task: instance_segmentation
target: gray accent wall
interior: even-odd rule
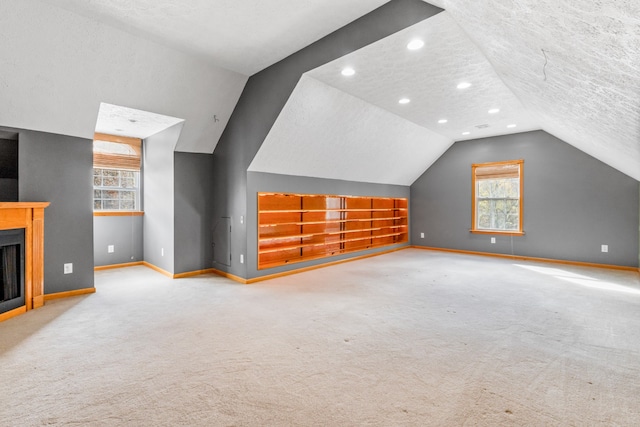
[[[174,274],[174,150],[184,123],[179,123],[144,140],[143,147],[143,177],[144,185],[143,204],[144,208],[143,233],[143,249],[145,261],[170,273]]]
[[[67,136],[31,131],[19,131],[19,201],[47,201],[52,204],[45,210],[44,269],[44,292],[48,294],[94,287],[92,180],[93,153],[91,140]],[[63,270],[64,263],[73,263],[73,273],[64,275]]]
[[[638,266],[640,183],[544,131],[530,132],[461,142],[457,142],[411,186],[411,241],[413,245],[525,256],[625,266]],[[471,225],[471,164],[524,158],[524,236],[511,236],[475,234],[469,232]],[[609,253],[601,252],[601,244],[609,245]],[[496,237],[496,244],[490,244],[490,237]],[[420,238],[420,232],[425,232],[425,238]]]
[[[213,171],[214,218],[230,217],[232,232],[231,240],[232,256],[231,266],[215,265],[219,269],[244,278],[256,273],[248,271],[247,264],[239,264],[240,254],[247,254],[249,248],[256,251],[257,241],[247,235],[247,229],[256,228],[255,219],[240,224],[240,216],[248,217],[247,188],[247,169],[303,73],[352,52],[439,13],[441,9],[420,0],[393,0],[388,3],[277,63],[250,77],[231,117],[214,152]],[[294,180],[299,178],[289,177]]]
[[[409,198],[411,187],[405,186],[376,184],[338,180],[283,175],[255,172],[248,172],[247,204],[248,208],[247,222],[256,225],[247,228],[248,240],[257,242],[257,196],[258,192],[276,192],[306,194],[323,194],[361,196],[392,197],[400,197]],[[343,259],[380,252],[409,245],[408,243],[389,246],[330,257],[322,259],[303,262],[257,271],[257,244],[251,246],[245,257],[248,274],[247,278],[253,278],[265,275],[283,272]]]
[[[175,207],[174,227],[175,233],[174,247],[175,251],[174,273],[180,273],[200,270],[211,268],[213,259],[212,242],[213,227],[212,222],[212,187],[213,179],[211,154],[203,154],[174,152]]]
[[[95,266],[102,266],[143,261],[143,216],[95,216],[93,221],[94,223],[94,260]],[[114,245],[114,253],[108,253],[108,245]]]

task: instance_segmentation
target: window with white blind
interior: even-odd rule
[[[93,159],[94,211],[140,211],[140,178],[142,145],[140,139],[103,134],[95,134],[93,144]]]
[[[477,164],[472,164],[472,225],[471,232],[480,233],[498,233],[518,235],[523,234],[523,160],[508,161]]]

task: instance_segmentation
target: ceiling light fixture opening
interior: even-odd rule
[[[352,76],[355,74],[355,70],[354,69],[350,67],[345,67],[341,72],[342,75],[347,77]]]
[[[415,39],[408,43],[407,48],[407,49],[412,50],[417,50],[423,47],[425,42],[419,39]]]
[[[470,134],[470,132],[466,131],[467,132],[462,132],[462,136],[463,134],[465,136]]]
[[[487,111],[489,112],[487,113],[491,114],[495,114],[499,112],[501,110],[498,108],[493,108]]]
[[[458,90],[459,89],[466,89],[470,87],[471,85],[471,83],[467,82],[462,82],[457,85]]]
[[[411,100],[407,98],[403,98],[398,101],[399,104],[407,104],[411,102]]]
[[[440,119],[438,122],[439,124],[443,124],[448,122],[448,120],[446,119]]]
[[[507,125],[507,128],[515,128],[516,126],[516,124],[511,124]]]

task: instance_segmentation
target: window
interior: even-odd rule
[[[140,179],[141,139],[102,134],[96,134],[93,143],[93,156],[94,172],[93,176],[94,196],[94,211],[135,211],[140,210]]]
[[[523,205],[523,160],[508,161],[478,164],[472,165],[472,177],[473,181],[472,192],[472,225],[471,232],[480,233],[499,233],[517,235],[524,234],[522,209]]]

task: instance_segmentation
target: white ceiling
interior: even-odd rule
[[[476,44],[492,65],[498,75],[531,115],[538,118],[541,128],[640,181],[640,0],[494,0],[488,1],[430,0],[432,4],[445,8]]]
[[[404,32],[419,31],[428,43],[418,54],[423,58],[414,62],[393,37],[350,55],[359,72],[348,83],[330,67],[339,67],[344,58],[310,73],[319,80],[450,139],[463,140],[461,133],[476,125],[488,123],[491,127],[483,131],[470,130],[469,138],[502,134],[507,123],[517,122],[516,132],[532,128],[541,128],[640,181],[640,2],[636,0],[429,0],[447,11]],[[381,0],[141,0],[41,0],[135,34],[209,59],[217,65],[249,75],[283,58],[386,2]],[[464,94],[452,89],[463,77],[474,85]],[[399,96],[411,97],[413,102],[402,107],[394,103]],[[500,116],[486,116],[488,106],[501,108]],[[450,119],[445,127],[434,123],[437,117]]]
[[[95,132],[99,133],[103,133],[126,136],[144,139],[179,123],[185,121],[182,119],[158,114],[105,103],[100,103]]]
[[[452,144],[449,139],[402,118],[386,110],[323,83],[309,76],[303,76],[248,169],[252,171],[385,184],[410,185]]]
[[[41,0],[116,27],[136,35],[209,59],[219,66],[248,75],[253,74],[273,64],[384,4],[387,0],[156,0]]]
[[[309,72],[312,77],[446,137],[451,141],[499,135],[515,132],[506,125],[516,124],[516,131],[540,129],[537,119],[527,111],[513,93],[502,81],[486,58],[447,12],[443,12],[384,39]],[[406,48],[409,42],[418,39],[426,43],[421,49],[412,51]],[[356,74],[349,77],[341,76],[341,70],[348,66],[355,70]],[[457,83],[466,81],[472,83],[471,87],[463,90],[457,89]],[[404,97],[410,99],[410,103],[402,105],[397,102]],[[487,112],[493,108],[500,108],[499,113],[491,114]],[[477,125],[489,126],[478,130]],[[442,119],[447,119],[446,123],[437,123]]]

